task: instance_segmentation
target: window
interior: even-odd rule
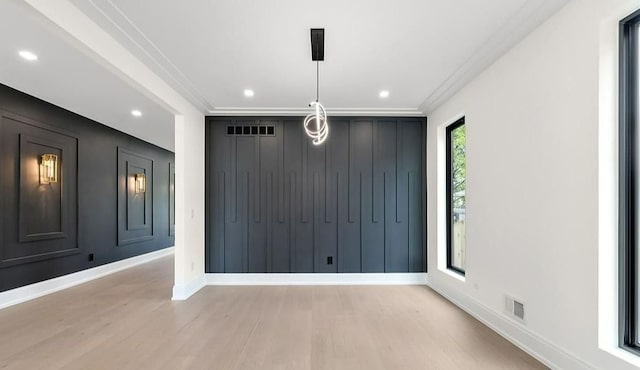
[[[639,241],[640,219],[639,215],[640,207],[640,184],[638,176],[640,175],[640,93],[639,85],[640,65],[639,51],[640,47],[640,11],[621,21],[620,68],[620,192],[619,214],[620,265],[620,338],[621,346],[632,351],[640,353],[640,287],[639,270],[640,254]]]
[[[466,234],[465,230],[466,204],[466,136],[465,122],[464,117],[447,127],[446,131],[447,151],[446,163],[447,169],[446,177],[447,215],[447,268],[448,268],[464,275],[466,266]]]

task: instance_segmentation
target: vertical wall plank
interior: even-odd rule
[[[301,221],[304,223],[309,222],[307,213],[308,203],[308,164],[308,148],[309,150],[308,138],[303,138],[302,143],[302,171],[301,180],[302,182],[301,187],[302,195],[301,204],[302,208],[301,213]]]
[[[241,271],[245,273],[249,272],[249,260],[250,258],[249,249],[251,210],[250,204],[251,188],[251,172],[247,171],[248,172],[244,172],[245,176],[244,199],[244,203],[245,207],[243,207],[245,223],[243,223],[244,229],[242,234],[243,242],[243,271]]]
[[[290,187],[289,191],[291,202],[290,200],[289,209],[290,215],[289,220],[297,220],[297,216],[295,210],[295,204],[297,204],[296,193],[297,195],[296,180],[296,176],[295,172],[290,172],[290,178],[289,183]],[[290,221],[289,245],[290,257],[290,265],[289,272],[296,272],[296,244],[295,233],[296,229],[295,226],[295,222]]]
[[[347,179],[348,183],[347,187],[348,205],[348,223],[354,223],[355,221],[353,217],[353,210],[355,207],[352,203],[354,200],[352,186],[352,163],[353,157],[352,150],[354,145],[352,141],[353,137],[352,133],[354,121],[350,119],[348,129],[348,145],[347,149],[348,153],[347,171],[348,171]]]
[[[284,223],[284,219],[285,187],[284,183],[285,173],[285,141],[286,133],[284,129],[284,125],[282,120],[278,120],[278,125],[277,135],[278,145],[277,143],[279,159],[278,157],[279,164],[278,175],[278,185],[277,189],[278,197],[278,220],[280,223]]]
[[[266,263],[266,272],[273,272],[273,247],[274,243],[273,232],[273,215],[275,207],[274,206],[274,193],[273,189],[274,187],[274,183],[273,172],[268,172],[267,181],[267,187],[265,201],[267,203],[265,206],[267,213],[265,225],[266,227],[267,240],[266,257],[265,255]]]
[[[222,209],[221,211],[222,215],[221,220],[219,224],[220,239],[218,251],[219,260],[217,266],[218,264],[218,272],[225,272],[225,258],[226,236],[226,228],[225,228],[227,208],[227,196],[226,198],[227,190],[226,192],[227,184],[227,173],[222,171],[222,191],[219,192],[218,205],[222,205]]]
[[[321,192],[319,188],[319,174],[314,171],[313,174],[312,199],[313,203],[312,204],[312,250],[311,248],[312,267],[311,271],[316,272],[316,262],[317,246],[319,242],[319,236],[318,234],[319,228],[316,224],[323,218],[319,217],[320,209],[319,205],[321,202],[319,199],[321,195]]]
[[[330,173],[332,168],[331,164],[331,154],[332,146],[331,142],[324,142],[324,152],[325,156],[324,161],[324,223],[331,223],[331,211],[329,205],[331,202],[331,197],[333,193],[331,191],[331,186]]]
[[[408,189],[408,193],[412,199],[408,202],[407,221],[409,224],[408,228],[409,250],[409,272],[424,271],[424,264],[423,264],[425,252],[423,248],[423,226],[422,207],[424,194],[422,192],[422,180],[423,161],[414,161],[412,160],[407,163],[407,169],[410,173]],[[404,140],[405,148],[405,158],[412,158],[415,153],[422,152],[423,148],[423,142],[420,138],[420,134],[423,130],[422,126],[414,122],[406,121],[405,125],[407,129]]]
[[[359,271],[362,272],[363,270],[363,227],[362,223],[363,219],[362,215],[363,211],[362,202],[363,199],[362,172],[359,172],[359,179],[358,184],[359,192],[358,190],[359,200],[359,231],[358,241],[359,249]]]
[[[261,222],[262,198],[262,167],[261,144],[261,139],[259,136],[255,136],[253,139],[255,147],[254,152],[254,156],[255,156],[253,169],[255,178],[254,183],[253,190],[254,202],[250,202],[253,206],[254,222]]]
[[[395,201],[396,209],[396,223],[401,223],[402,221],[400,215],[401,213],[399,209],[400,199],[400,193],[397,189],[400,189],[401,187],[400,183],[402,167],[402,122],[398,120],[396,124],[396,195],[395,194],[396,202]]]
[[[411,263],[410,259],[411,239],[409,236],[411,232],[411,207],[410,207],[412,199],[411,198],[411,172],[407,172],[407,216],[406,220],[407,220],[406,224],[407,234],[407,242],[406,246],[407,250],[406,254],[407,266],[407,271],[410,271],[410,267]]]
[[[387,269],[387,230],[386,226],[387,222],[387,195],[386,197],[387,191],[387,173],[385,170],[383,173],[383,232],[383,247],[384,255],[383,259],[384,269],[384,273],[388,272]]]
[[[373,223],[377,223],[376,204],[377,204],[376,193],[376,176],[377,164],[376,160],[378,148],[378,125],[377,120],[372,120],[372,132],[371,155],[371,200],[372,204],[371,209],[371,219]]]
[[[232,222],[237,223],[238,221],[238,193],[237,191],[239,183],[238,182],[238,137],[230,137],[231,145],[232,146],[231,151],[230,159],[233,172],[233,183],[230,188],[231,193],[232,205]]]

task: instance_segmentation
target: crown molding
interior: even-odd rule
[[[418,109],[427,114],[431,113],[473,80],[505,54],[551,16],[568,3],[570,0],[564,0],[560,3],[537,0],[529,0],[512,16],[483,44],[454,72],[444,80],[442,84],[425,99]]]
[[[541,0],[527,0],[515,14],[510,17],[484,44],[480,45],[460,67],[450,75],[416,108],[402,109],[352,108],[344,108],[328,110],[328,114],[337,115],[425,116],[433,111],[463,88],[548,18],[566,4],[570,0],[564,0],[560,3]],[[293,116],[306,115],[308,111],[302,108],[271,108],[217,107],[205,97],[176,65],[110,0],[86,0],[73,3],[84,11],[88,11],[100,19],[95,21],[106,30],[115,34],[120,42],[164,79],[191,103],[203,111],[214,116],[258,115],[289,115]]]
[[[166,56],[154,42],[150,39],[110,0],[88,0],[86,1],[73,1],[74,5],[84,12],[102,28],[113,36],[119,42],[156,73],[193,105],[204,112],[215,108],[195,86],[191,80]]]
[[[309,108],[275,108],[253,107],[222,107],[208,111],[208,115],[213,116],[307,116],[310,112]],[[330,109],[326,108],[327,115],[334,116],[373,116],[382,117],[386,116],[393,117],[426,117],[423,112],[415,108],[338,108]]]

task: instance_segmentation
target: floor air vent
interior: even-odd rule
[[[508,315],[521,323],[525,323],[525,304],[523,301],[515,299],[505,294],[505,310]]]

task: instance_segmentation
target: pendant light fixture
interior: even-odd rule
[[[319,100],[319,61],[324,61],[324,29],[311,29],[312,61],[316,61],[316,100],[308,105],[314,110],[305,119],[303,124],[307,135],[311,138],[314,145],[320,145],[326,140],[329,130],[326,112]]]

